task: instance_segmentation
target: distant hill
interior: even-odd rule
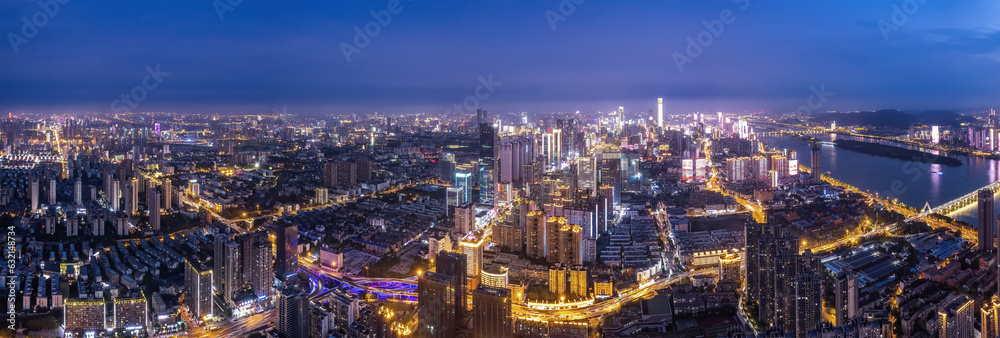
[[[967,117],[951,111],[932,110],[928,110],[917,112],[904,112],[893,109],[884,109],[886,110],[850,113],[826,113],[815,115],[811,121],[821,123],[828,123],[834,121],[839,125],[843,126],[852,125],[871,125],[879,127],[886,127],[902,129],[907,129],[910,124],[921,125],[935,125],[956,127],[965,122],[976,121],[971,117]]]

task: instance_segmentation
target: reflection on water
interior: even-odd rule
[[[997,180],[1000,175],[1000,161],[962,155],[952,155],[966,164],[961,166],[949,166],[907,161],[870,155],[841,149],[831,146],[820,146],[821,169],[824,173],[828,172],[834,177],[862,189],[892,198],[898,198],[902,203],[921,209],[927,201],[934,207],[983,187]],[[767,137],[760,139],[773,148],[795,150],[799,155],[802,164],[809,165],[810,146],[805,142],[782,136],[780,137]],[[897,146],[909,149],[929,152],[933,150],[884,140],[878,140],[833,134],[822,134],[815,137],[825,141],[848,139]],[[964,208],[951,216],[976,225],[976,208]],[[996,208],[1000,211],[1000,203]]]

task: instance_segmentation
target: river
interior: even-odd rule
[[[860,189],[878,192],[880,196],[891,196],[910,206],[921,208],[927,203],[934,207],[986,186],[1000,178],[1000,161],[962,155],[951,155],[963,162],[963,166],[949,166],[908,161],[876,156],[837,148],[831,145],[825,145],[820,148],[821,171]],[[810,145],[805,142],[785,136],[767,137],[760,139],[773,148],[795,150],[800,164],[810,165]],[[847,139],[899,146],[910,149],[937,152],[890,141],[834,134],[811,135],[823,141],[832,141],[838,139]],[[977,214],[975,204],[948,215],[973,225],[977,225]],[[1000,199],[995,198],[995,210],[1000,210]]]

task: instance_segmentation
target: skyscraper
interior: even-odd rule
[[[56,203],[57,183],[56,179],[53,178],[49,180],[49,184],[48,195],[49,195],[48,202],[50,205],[54,205]]]
[[[157,191],[153,190],[151,193],[151,198],[149,210],[149,222],[151,226],[154,230],[160,230],[161,221],[160,204],[161,194]]]
[[[510,290],[481,286],[472,292],[473,302],[473,337],[511,337],[513,333],[513,325],[511,315],[511,303]]]
[[[213,275],[215,291],[220,294],[222,299],[231,305],[230,306],[234,305],[233,299],[240,289],[240,267],[239,246],[234,242],[229,240],[229,236],[224,234],[219,234],[215,236],[213,264],[214,263]]]
[[[266,231],[262,230],[244,234],[235,237],[239,247],[241,282],[245,285],[250,286],[256,295],[268,297],[272,296],[272,289],[274,277],[272,268],[273,260],[272,246],[270,242]]]
[[[278,314],[277,321],[277,330],[279,337],[290,338],[308,337],[309,333],[310,313],[310,304],[308,295],[302,291],[295,287],[286,287],[278,294],[277,305]]]
[[[172,209],[172,204],[173,192],[172,181],[168,178],[164,178],[163,183],[161,188],[162,190],[162,201],[163,209],[169,210]]]
[[[820,152],[819,143],[812,143],[811,148],[811,163],[810,161],[812,181],[817,183],[821,181],[821,177],[822,173],[821,171]]]
[[[461,253],[441,251],[437,256],[436,269],[435,273],[447,275],[454,277],[453,281],[454,299],[456,320],[460,320],[466,311],[467,307],[467,295],[466,291],[467,287],[467,256]]]
[[[31,212],[34,213],[38,210],[39,202],[39,182],[37,178],[33,178],[31,181],[30,188]]]
[[[853,271],[846,271],[836,277],[834,283],[835,313],[836,326],[844,326],[859,315],[858,292],[859,292],[858,277]]]
[[[418,295],[418,308],[417,313],[418,321],[416,335],[420,337],[432,337],[451,338],[455,333],[455,293],[453,281],[454,277],[433,272],[426,272],[419,278],[417,291]]]
[[[664,119],[663,112],[663,98],[659,98],[657,99],[658,103],[657,121],[657,125],[661,128],[665,127],[664,126],[663,123],[663,117]]]
[[[213,284],[212,270],[202,264],[202,262],[185,259],[185,301],[193,316],[197,318],[202,319],[213,313],[212,282]]]
[[[747,305],[756,304],[759,308],[757,320],[763,325],[787,333],[795,333],[800,329],[814,327],[818,322],[821,296],[818,276],[819,262],[808,249],[803,255],[798,254],[799,242],[792,232],[783,225],[770,223],[762,224],[749,219],[745,229],[747,272]]]
[[[944,338],[956,338],[973,337],[974,333],[974,324],[975,320],[974,301],[966,296],[960,294],[949,297],[938,310],[937,315],[939,332],[937,337]]]
[[[499,140],[498,135],[492,123],[488,122],[487,116],[488,112],[478,108],[477,113],[479,128],[479,170],[480,204],[493,205],[496,197],[497,169],[496,162],[499,150],[498,146]]]
[[[994,202],[993,191],[989,188],[978,191],[978,249],[982,251],[991,250],[995,247],[996,225],[994,222]]]
[[[78,177],[74,184],[74,203],[77,205],[82,205],[82,182]]]
[[[277,226],[275,230],[276,234],[276,250],[275,273],[279,280],[285,281],[290,278],[294,278],[297,273],[297,247],[298,233],[296,224],[285,224]]]

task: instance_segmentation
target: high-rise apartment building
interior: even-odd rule
[[[852,271],[846,271],[836,276],[834,283],[835,313],[836,326],[844,326],[852,320],[860,315],[859,310],[858,298],[859,288],[858,282],[859,282],[858,276]]]
[[[473,337],[509,337],[513,336],[513,329],[511,299],[510,290],[506,289],[496,288],[481,286],[472,292],[473,302]]]
[[[431,272],[426,272],[419,278],[417,291],[418,295],[417,327],[416,335],[422,337],[428,337],[449,338],[454,336],[456,332],[455,294],[453,276]]]
[[[978,249],[982,251],[992,250],[995,248],[996,234],[996,227],[994,209],[994,195],[992,189],[982,189],[977,193],[978,201],[978,224],[977,228],[978,236]]]
[[[310,304],[308,295],[304,292],[295,287],[286,287],[278,294],[277,303],[277,321],[276,330],[280,338],[289,338],[308,337],[309,333],[310,315]]]
[[[201,262],[189,259],[185,259],[185,301],[191,314],[198,319],[202,320],[213,314],[213,307],[212,286],[213,280],[212,273],[212,269],[205,266]]]

